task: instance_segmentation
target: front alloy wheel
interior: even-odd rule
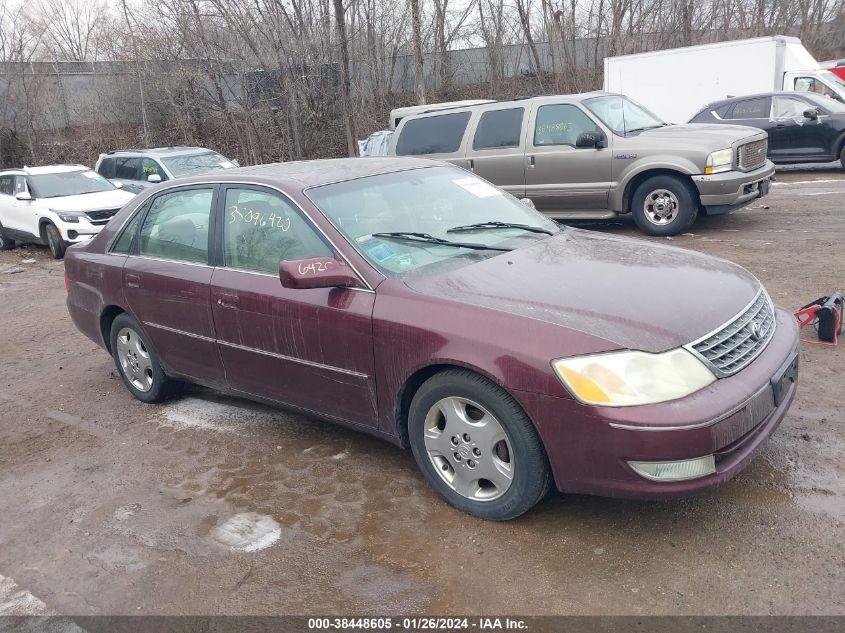
[[[496,417],[477,403],[464,398],[450,397],[441,400],[432,407],[426,417],[424,441],[428,456],[442,480],[450,487],[465,498],[483,501],[499,498],[510,488],[513,478],[515,465],[512,458],[512,450],[506,433]]]
[[[551,487],[551,474],[544,448],[533,424],[519,404],[503,389],[482,376],[464,369],[453,368],[439,372],[422,384],[414,395],[408,413],[408,434],[414,457],[430,485],[453,506],[465,512],[487,519],[504,520],[515,518],[529,510],[545,496]]]

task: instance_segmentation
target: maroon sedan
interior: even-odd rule
[[[152,188],[132,201],[90,243],[67,250],[66,263],[69,313],[80,330],[111,353],[129,392],[145,402],[160,401],[188,381],[290,408],[378,435],[412,451],[427,480],[447,501],[466,512],[492,519],[511,519],[529,510],[555,485],[560,491],[636,497],[674,497],[714,486],[739,473],[782,420],[796,393],[798,333],[792,315],[775,308],[756,277],[730,262],[670,247],[560,227],[504,192],[458,168],[427,160],[374,158],[266,165],[204,176]]]

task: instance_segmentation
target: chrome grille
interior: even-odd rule
[[[737,373],[759,355],[771,339],[775,329],[775,317],[772,305],[766,293],[761,289],[750,305],[738,315],[716,331],[686,346],[690,350],[706,363],[717,377],[725,377]]]
[[[106,225],[111,218],[121,209],[117,208],[116,209],[112,209],[92,211],[87,211],[86,214],[93,225]]]
[[[740,169],[749,170],[755,169],[763,165],[766,160],[768,145],[768,138],[741,145],[738,149],[738,164]]]

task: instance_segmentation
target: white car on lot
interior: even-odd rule
[[[88,241],[97,233],[121,207],[133,198],[134,194],[122,190],[97,173],[82,165],[55,165],[49,166],[7,170],[0,171],[0,251],[13,248],[16,242],[47,245],[55,259],[61,258],[69,244]]]

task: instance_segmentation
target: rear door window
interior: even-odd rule
[[[522,125],[524,114],[524,108],[512,108],[510,109],[496,110],[484,112],[481,116],[473,139],[473,150],[483,149],[519,147],[520,143]]]
[[[113,177],[117,179],[134,180],[141,180],[140,173],[141,158],[115,158],[115,169]]]
[[[761,119],[767,119],[769,115],[771,101],[769,97],[763,97],[761,98],[749,99],[741,101],[735,103],[733,108],[730,112],[727,117],[732,120]]]
[[[208,260],[208,246],[210,215],[214,188],[196,188],[158,195],[152,202],[141,229],[139,243],[139,254],[143,256],[188,262],[206,264]]]
[[[101,161],[98,169],[98,173],[104,177],[109,179],[114,178],[115,170],[115,159],[111,158],[106,158]]]
[[[431,116],[407,121],[402,129],[396,148],[397,155],[417,155],[454,153],[459,150],[471,113],[467,112],[460,112],[435,116]]]

